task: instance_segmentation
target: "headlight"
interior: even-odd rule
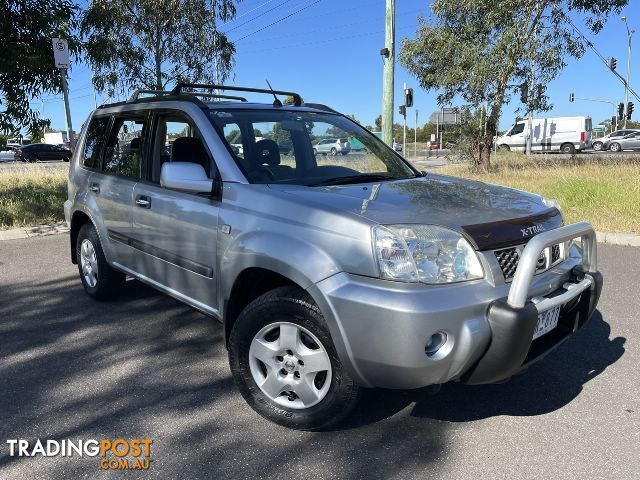
[[[483,271],[479,259],[470,244],[459,233],[438,226],[405,224],[374,228],[374,244],[382,278],[393,280],[434,284],[450,283],[483,278]]]

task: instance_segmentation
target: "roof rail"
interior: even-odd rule
[[[307,107],[325,111],[333,113],[341,113],[326,105],[317,103],[305,103],[304,105]]]
[[[277,94],[290,96],[293,98],[295,106],[302,106],[304,102],[299,94],[294,92],[254,88],[231,86],[209,84],[187,83],[178,83],[171,92],[173,96],[183,94],[182,89],[187,88],[204,88],[214,90],[234,91],[254,93],[259,93],[271,95]]]
[[[137,89],[126,102],[129,103],[137,101],[142,94],[150,94],[156,96],[173,96],[173,91],[164,90]],[[217,94],[204,93],[196,92],[183,92],[183,94],[191,95],[199,97],[207,98],[211,98],[231,100],[236,100],[244,102],[248,102],[246,98],[238,96],[223,95]]]
[[[127,101],[128,102],[133,102],[137,100],[141,94],[165,95],[169,95],[172,93],[169,91],[162,90],[144,89],[136,89],[131,96]]]

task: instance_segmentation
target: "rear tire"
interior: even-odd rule
[[[500,151],[502,151],[506,152],[510,151],[510,147],[508,145],[504,144],[503,144],[498,147],[499,152]]]
[[[560,151],[565,154],[572,154],[576,152],[575,147],[573,144],[569,143],[564,143],[566,144],[562,144],[560,148]]]
[[[621,146],[619,143],[615,142],[611,144],[609,148],[611,152],[620,152],[621,150]]]
[[[85,224],[81,228],[78,234],[76,245],[76,251],[79,274],[84,288],[88,295],[97,300],[104,300],[114,298],[120,291],[124,283],[126,278],[125,274],[115,270],[109,265],[104,254],[99,237],[95,228],[92,224]]]
[[[334,147],[333,149],[332,147],[330,152],[332,156],[336,156],[338,153],[336,148]]]
[[[271,421],[289,428],[304,430],[316,430],[325,429],[339,422],[350,413],[357,403],[361,390],[345,370],[338,356],[322,314],[308,293],[296,287],[286,286],[271,291],[257,298],[243,310],[234,324],[230,336],[228,349],[230,366],[235,382],[246,401],[258,414]]]

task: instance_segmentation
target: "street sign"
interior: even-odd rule
[[[431,142],[435,142],[436,140],[436,134],[431,134],[430,139]]]
[[[597,126],[592,128],[593,132],[598,133],[604,133],[606,131],[606,127],[601,127]]]
[[[55,64],[57,68],[69,69],[69,55],[68,44],[67,40],[59,38],[53,38],[52,41],[54,56]]]

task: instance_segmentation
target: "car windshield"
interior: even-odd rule
[[[419,176],[418,172],[411,167],[399,156],[374,135],[356,123],[341,115],[280,109],[266,110],[236,109],[219,110],[210,111],[210,117],[250,182],[261,184],[287,184],[312,186],[345,184],[402,179]]]

